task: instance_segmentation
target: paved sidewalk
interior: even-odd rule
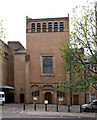
[[[72,117],[83,118],[81,117],[86,118],[95,118],[96,117],[95,113],[70,113],[64,112],[66,113],[62,112],[51,112],[43,111],[45,112],[37,111],[31,111],[33,112],[29,111],[24,111],[24,110],[20,112],[20,114],[29,116],[40,117]]]
[[[36,111],[34,110],[34,106],[32,104],[28,104],[25,106],[25,110],[24,111],[23,107],[24,109],[23,104],[4,104],[6,105],[2,106],[2,114],[4,118],[9,118],[13,117],[16,118],[16,117],[20,118],[31,117],[31,118],[38,117],[62,117],[66,118],[64,117],[75,118],[97,118],[97,113],[95,114],[96,113],[86,112],[80,113],[79,106],[72,106],[71,110],[70,111],[72,112],[68,112],[67,107],[68,106],[59,106],[59,112],[56,112],[56,106],[54,105],[49,105],[47,110],[49,111],[45,111],[45,109],[44,105],[37,105]]]

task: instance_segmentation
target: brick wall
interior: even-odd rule
[[[20,102],[20,94],[24,94],[25,92],[25,76],[26,78],[25,73],[25,53],[23,54],[16,54],[15,52],[14,61],[14,82],[15,92],[15,96],[14,101],[16,102]]]
[[[53,90],[49,90],[52,94],[52,102],[54,103],[58,102],[57,97],[57,90],[58,84],[55,83],[60,82],[61,82],[66,79],[67,75],[66,76],[66,72],[64,76],[63,77],[64,70],[62,66],[62,61],[63,61],[60,55],[60,51],[57,45],[60,43],[58,42],[64,41],[64,43],[67,38],[68,40],[69,34],[69,29],[68,31],[69,22],[68,18],[64,18],[60,19],[56,18],[57,19],[36,19],[28,20],[27,23],[26,43],[27,53],[28,54],[30,55],[30,76],[29,80],[30,86],[34,85],[38,85],[42,87],[45,85],[50,85],[54,88]],[[45,56],[52,57],[54,66],[53,68],[54,70],[54,74],[51,76],[46,76],[41,75],[42,67],[43,64],[41,64],[42,62],[42,58],[41,56],[47,57]],[[64,23],[64,31],[62,32],[61,33],[59,28],[57,32],[54,32],[54,22],[57,22],[58,24],[58,29],[59,27],[59,23],[62,22]],[[42,28],[40,32],[37,32],[37,23],[41,23],[41,29],[44,22],[47,24],[47,28],[45,33],[44,31],[43,33]],[[40,96],[39,100],[43,103],[45,98],[45,92],[47,91],[42,88],[40,91],[40,95],[42,98]],[[52,32],[48,32],[48,23],[51,22],[52,22]],[[34,23],[35,23],[35,33],[31,32],[31,24]],[[29,91],[31,94],[33,90],[31,89]],[[66,102],[66,98],[64,102],[65,104]]]
[[[8,42],[9,50],[9,80],[8,84],[11,86],[14,86],[14,51],[17,50],[25,50],[25,49],[20,42],[16,41],[10,41]]]

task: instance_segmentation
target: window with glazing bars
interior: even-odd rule
[[[41,24],[43,25],[42,28],[43,32],[46,32],[46,23]]]
[[[57,97],[65,97],[65,93],[57,91]]]
[[[41,24],[39,23],[37,23],[37,32],[41,32]]]
[[[96,94],[95,93],[91,93],[90,96],[90,101],[93,102],[91,101],[96,100]]]
[[[49,58],[45,58],[43,61],[43,73],[46,74],[51,74],[52,72],[52,60]]]
[[[52,32],[52,23],[50,21],[48,24],[48,32]]]
[[[56,21],[54,24],[54,32],[57,32],[58,30],[58,23]]]
[[[37,97],[35,96],[39,96],[39,91],[34,91],[36,92],[32,92],[32,96]]]
[[[35,23],[32,23],[32,32],[35,32]]]
[[[64,26],[63,22],[60,22],[60,31],[62,32],[64,30]]]

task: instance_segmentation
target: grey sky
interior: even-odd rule
[[[26,45],[26,16],[28,16],[32,18],[48,18],[63,17],[68,16],[68,12],[69,13],[71,18],[72,13],[72,8],[73,8],[77,5],[85,5],[87,0],[0,0],[0,5],[1,3],[0,10],[0,20],[3,19],[4,21],[4,27],[6,30],[6,38],[5,42],[7,43],[7,41],[20,41],[25,47]],[[92,1],[94,0],[90,0],[88,1]]]

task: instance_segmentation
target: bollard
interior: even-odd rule
[[[70,105],[68,105],[68,112],[70,112]]]
[[[93,108],[92,106],[92,112],[95,112]]]
[[[23,105],[23,110],[25,110],[25,102]]]
[[[47,111],[47,104],[45,104],[45,111]]]
[[[57,113],[58,111],[58,103],[57,105]]]
[[[36,102],[34,105],[34,109],[36,112]]]
[[[1,105],[3,106],[4,105],[3,101]]]
[[[82,108],[80,104],[80,113],[82,113]]]

